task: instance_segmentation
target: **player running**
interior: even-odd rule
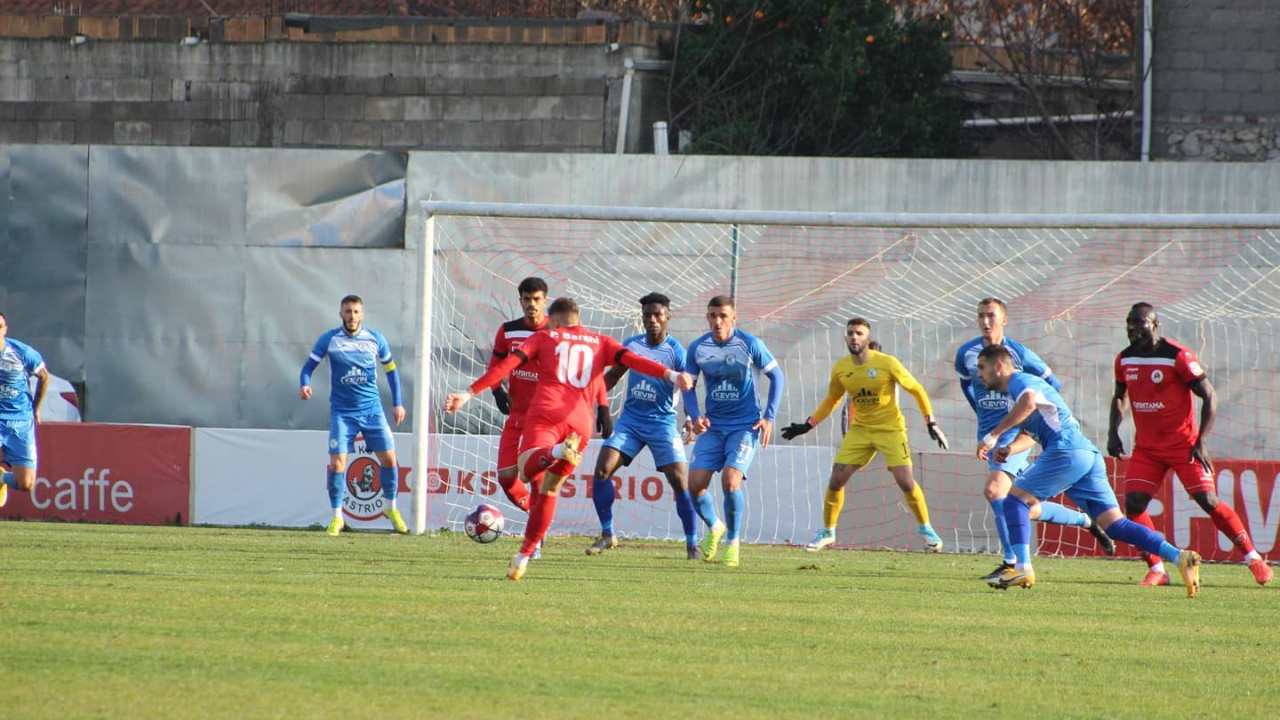
[[[476,380],[466,392],[449,394],[444,410],[451,413],[460,410],[473,396],[493,387],[518,366],[526,362],[538,372],[539,381],[526,413],[518,465],[522,480],[528,484],[539,483],[532,497],[521,549],[513,558],[507,572],[508,580],[520,580],[525,574],[530,556],[543,539],[554,518],[560,486],[580,461],[595,418],[592,409],[596,391],[594,386],[608,366],[621,364],[655,378],[664,378],[682,390],[691,388],[694,380],[686,373],[678,372],[624,348],[617,340],[581,327],[579,306],[570,298],[558,298],[549,309],[549,327],[530,336],[522,345]]]
[[[676,508],[684,532],[688,559],[702,558],[697,545],[693,500],[688,487],[688,466],[675,411],[678,398],[671,383],[632,374],[628,381],[627,394],[621,414],[598,457],[594,473],[592,499],[601,524],[601,536],[585,551],[589,555],[596,555],[617,546],[613,527],[612,508],[616,490],[611,476],[620,466],[628,465],[646,445],[652,456],[655,467],[665,475],[674,493]],[[668,334],[670,299],[661,293],[651,293],[639,299],[645,333],[625,339],[622,347],[677,371],[684,371],[686,353],[684,347]],[[611,390],[627,371],[626,366],[614,365],[604,376],[606,386]]]
[[[727,543],[724,560],[726,567],[738,567],[740,559],[740,534],[745,508],[745,494],[740,487],[758,449],[768,447],[783,389],[784,377],[778,363],[761,340],[735,327],[736,311],[734,300],[727,296],[716,296],[709,301],[706,315],[710,331],[693,341],[686,352],[686,371],[696,379],[701,372],[707,379],[705,414],[701,413],[696,390],[690,389],[684,393],[686,408],[686,434],[698,436],[690,473],[690,487],[697,513],[709,527],[700,548],[705,561],[714,563],[722,537]],[[714,472],[720,472],[727,525],[717,518],[709,485]],[[770,381],[767,404],[762,413],[755,390],[754,371],[762,372]]]
[[[1125,322],[1130,345],[1115,357],[1115,389],[1110,411],[1107,448],[1110,455],[1120,457],[1125,452],[1119,433],[1127,394],[1135,428],[1135,445],[1128,463],[1124,490],[1126,515],[1138,524],[1155,529],[1146,508],[1171,469],[1192,499],[1208,514],[1217,528],[1240,550],[1257,584],[1266,585],[1273,577],[1272,569],[1258,553],[1237,513],[1216,496],[1211,460],[1202,443],[1215,422],[1217,400],[1215,392],[1194,352],[1160,335],[1157,314],[1152,304],[1138,302],[1130,309]],[[1146,554],[1149,571],[1139,585],[1146,586],[1168,585],[1170,580],[1160,557]],[[1201,399],[1199,431],[1193,418],[1193,393]]]
[[[1047,364],[1034,352],[1003,334],[1008,319],[1005,302],[988,296],[979,301],[977,308],[977,322],[981,335],[961,345],[956,354],[955,367],[963,394],[977,416],[977,438],[981,439],[996,426],[1008,411],[1010,404],[1007,394],[988,389],[977,376],[977,357],[982,348],[993,345],[1002,345],[1009,350],[1015,371],[1035,374],[1056,390],[1061,390],[1061,384]],[[1010,448],[1008,457],[1001,463],[991,456],[987,461],[988,475],[983,492],[991,507],[1003,555],[1001,565],[981,579],[992,580],[1014,566],[1015,560],[1004,515],[1003,505],[1013,481],[1029,464],[1030,449],[1035,442],[1028,434],[1012,429],[999,439],[998,446]],[[1107,555],[1115,555],[1115,546],[1109,537],[1093,524],[1087,514],[1072,510],[1060,504],[1046,501],[1037,504],[1030,519],[1048,523],[1088,528]]]
[[[395,505],[398,480],[393,435],[382,408],[377,382],[377,364],[383,365],[391,393],[394,424],[399,425],[405,418],[400,381],[389,345],[382,334],[363,325],[363,299],[356,295],[347,295],[340,302],[341,325],[320,335],[301,371],[299,396],[303,401],[312,398],[311,374],[327,355],[330,369],[330,414],[328,492],[333,514],[326,531],[331,536],[337,536],[345,526],[341,510],[346,488],[345,474],[347,454],[354,451],[354,436],[362,434],[367,448],[375,454],[380,465],[380,484],[384,500],[384,516],[389,519],[397,533],[406,534],[409,530]]]
[[[39,422],[39,412],[50,382],[50,377],[41,355],[29,345],[7,337],[7,318],[0,312],[0,462],[8,466],[8,470],[0,469],[0,508],[6,504],[10,487],[30,494],[36,479],[37,453],[36,427]],[[34,396],[30,392],[30,379],[33,375],[37,380]]]
[[[833,463],[823,505],[823,526],[804,549],[814,553],[834,543],[838,518],[844,503],[844,488],[854,474],[873,459],[878,452],[885,456],[886,464],[918,523],[917,532],[923,539],[926,551],[941,552],[943,541],[930,524],[928,508],[923,491],[914,480],[905,422],[897,398],[897,388],[901,388],[913,396],[925,420],[930,437],[944,450],[948,447],[947,439],[933,416],[930,400],[925,390],[895,356],[870,349],[870,322],[862,318],[852,318],[846,325],[845,339],[849,354],[836,362],[832,367],[826,396],[807,420],[791,424],[782,431],[783,439],[790,440],[807,433],[828,417],[839,402],[847,394],[853,406],[852,418]]]
[[[1009,430],[1021,427],[1043,448],[1038,460],[1015,480],[1004,508],[1016,565],[987,583],[995,589],[1014,587],[1032,588],[1037,580],[1030,558],[1030,511],[1044,499],[1064,492],[1113,538],[1177,563],[1189,597],[1195,597],[1199,590],[1200,556],[1196,552],[1173,547],[1161,534],[1123,517],[1109,482],[1101,453],[1081,432],[1079,424],[1058,392],[1041,378],[1015,369],[1012,353],[1003,345],[989,345],[978,353],[978,373],[983,385],[992,390],[1007,393],[1013,405],[1006,416],[977,443],[976,456],[982,461],[994,456],[997,462],[1007,461],[1012,449],[1009,445],[996,447]]]

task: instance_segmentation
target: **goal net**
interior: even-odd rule
[[[1209,446],[1217,461],[1219,492],[1250,525],[1260,550],[1271,551],[1280,517],[1271,493],[1279,460],[1277,340],[1280,336],[1280,233],[1257,217],[981,216],[855,215],[551,207],[430,203],[424,250],[431,258],[423,280],[431,309],[423,324],[430,351],[422,356],[419,377],[429,372],[428,423],[418,441],[427,454],[425,522],[430,528],[456,528],[479,501],[499,505],[513,531],[521,529],[525,515],[508,504],[495,480],[497,438],[504,420],[488,393],[454,416],[439,412],[444,397],[482,374],[499,324],[520,315],[516,285],[527,275],[546,279],[551,297],[572,296],[583,308],[583,324],[620,339],[640,332],[638,298],[654,290],[672,298],[670,333],[685,345],[706,331],[705,304],[715,294],[735,296],[740,327],[760,337],[778,358],[787,380],[777,426],[805,419],[824,395],[831,365],[846,353],[842,334],[849,317],[871,320],[873,336],[924,384],[953,447],[944,452],[931,443],[913,399],[902,394],[916,478],[925,490],[934,525],[952,552],[996,552],[999,547],[989,507],[981,495],[986,466],[973,458],[977,423],[959,388],[954,362],[957,347],[976,336],[976,302],[986,296],[999,297],[1010,307],[1007,334],[1045,357],[1064,384],[1063,394],[1093,441],[1104,449],[1115,354],[1127,345],[1123,320],[1131,304],[1144,300],[1158,307],[1162,332],[1197,351],[1220,395],[1219,415]],[[820,522],[823,492],[843,427],[838,414],[815,431],[788,443],[776,435],[748,472],[744,541],[764,543],[805,543]],[[880,458],[850,481],[838,537],[842,546],[918,549],[914,523]],[[680,539],[671,491],[644,451],[631,465],[618,471],[615,527],[624,538]],[[1229,545],[1214,536],[1211,523],[1174,483],[1167,483],[1150,509],[1158,524],[1179,543],[1212,544],[1225,559]],[[598,437],[564,492],[553,532],[590,534],[599,531],[589,496]],[[1094,540],[1074,529],[1039,526],[1041,553],[1095,554]],[[1124,462],[1108,464],[1115,481],[1123,483]],[[619,412],[625,382],[613,391],[613,411]],[[1131,448],[1132,422],[1126,417],[1122,434]]]

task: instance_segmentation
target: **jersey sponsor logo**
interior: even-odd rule
[[[1152,372],[1150,377],[1152,382],[1158,384],[1162,382],[1164,378],[1164,372],[1158,369]]]
[[[657,390],[653,385],[646,381],[639,381],[631,387],[630,398],[638,401],[657,402]]]
[[[871,391],[866,388],[861,388],[858,392],[852,399],[856,406],[871,406],[879,404],[879,394]]]
[[[340,378],[340,383],[344,385],[362,385],[368,383],[368,378],[365,372],[361,367],[353,366]]]
[[[1157,412],[1166,408],[1165,404],[1161,401],[1135,401],[1131,403],[1134,410],[1140,412]]]
[[[710,395],[711,399],[718,401],[737,401],[740,397],[740,391],[733,383],[726,379],[712,389]]]
[[[521,368],[517,368],[512,372],[512,376],[525,381],[532,382],[538,382],[538,376],[536,371]]]
[[[1007,410],[1009,407],[1009,399],[1007,394],[1001,393],[994,393],[981,398],[978,403],[979,408],[986,410]]]

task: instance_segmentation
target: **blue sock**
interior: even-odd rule
[[[616,489],[611,478],[598,479],[593,480],[592,499],[601,526],[602,534],[613,535],[613,522],[612,507],[615,499]]]
[[[380,483],[383,496],[389,506],[396,497],[398,489],[398,482],[396,468],[395,466],[387,467],[384,466],[380,468]]]
[[[695,512],[692,496],[687,490],[676,492],[675,497],[676,511],[681,522],[687,546],[692,548],[696,543]]]
[[[0,474],[0,480],[2,480],[4,484],[17,489],[16,481],[15,481],[13,472],[5,472],[2,474]]]
[[[731,542],[738,540],[745,508],[745,495],[741,488],[725,493],[724,506],[726,517],[727,530],[726,541]]]
[[[1039,522],[1078,527],[1085,527],[1088,523],[1087,516],[1083,513],[1068,508],[1058,503],[1048,502],[1041,502],[1041,514],[1038,520]]]
[[[1011,547],[1017,564],[1024,565],[1030,564],[1030,548],[1029,544],[1030,532],[1029,507],[1023,502],[1017,498],[1007,497],[1003,503]]]
[[[696,513],[708,527],[713,527],[718,521],[715,509],[713,496],[712,492],[708,489],[701,494],[693,498]]]
[[[1177,562],[1181,550],[1167,542],[1162,535],[1126,518],[1121,518],[1106,528],[1106,532],[1114,539],[1119,540],[1135,546],[1146,552],[1158,555],[1165,561]]]
[[[341,507],[343,498],[345,493],[345,472],[330,472],[328,475],[328,492],[332,510]]]
[[[1005,498],[1000,498],[990,501],[997,532],[1001,547],[1004,562],[1011,564],[1015,562],[1015,557],[1010,542],[1008,524],[1005,516],[1004,507]]]

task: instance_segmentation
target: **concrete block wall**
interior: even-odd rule
[[[62,39],[7,39],[0,39],[0,142],[285,147],[359,147],[421,149],[595,152],[614,149],[625,58],[655,56],[654,49],[627,45],[615,51],[605,44],[524,45],[454,43],[446,44],[267,41],[182,45],[177,42],[92,40],[77,47]],[[644,138],[633,132],[628,147],[638,150]],[[633,119],[642,116],[636,107],[640,94],[633,93]]]
[[[1190,160],[1280,161],[1280,6],[1273,0],[1160,0],[1154,4],[1153,79],[1153,156],[1171,159]]]

